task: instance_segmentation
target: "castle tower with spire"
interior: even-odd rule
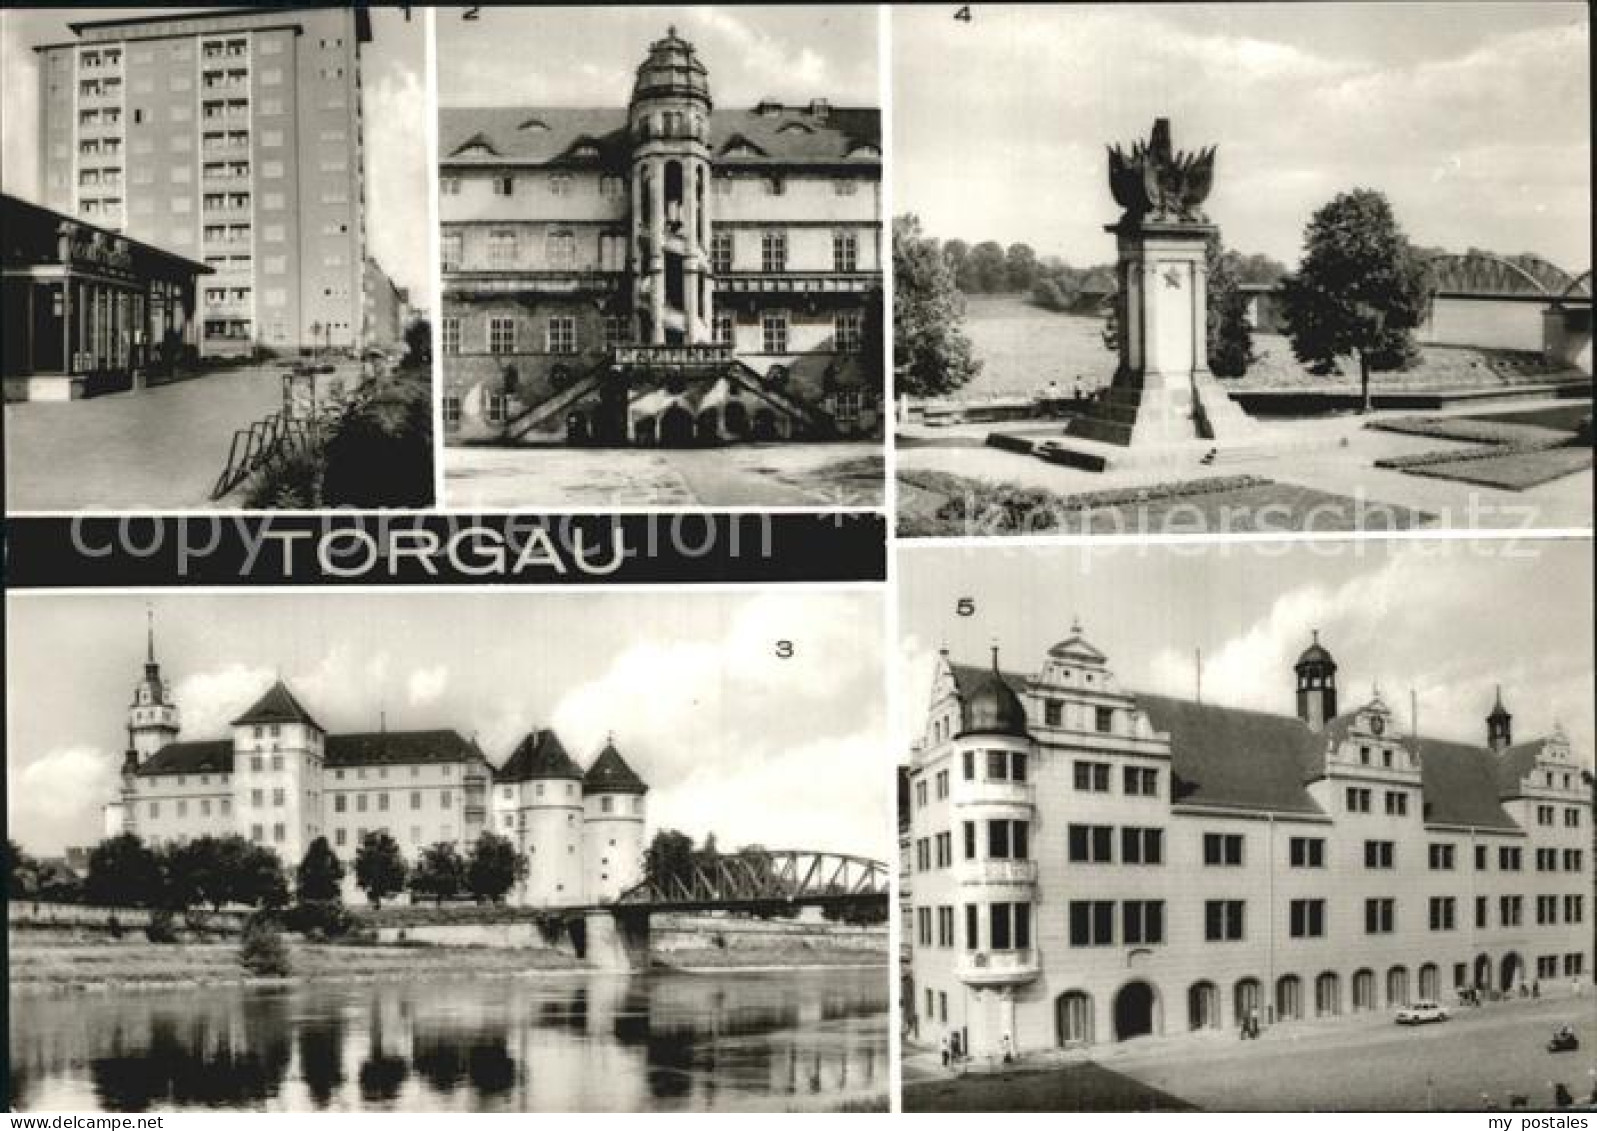
[[[587,901],[609,902],[620,894],[643,878],[647,785],[622,757],[611,736],[583,777],[584,808],[584,884]]]
[[[1336,717],[1338,710],[1336,678],[1337,665],[1331,654],[1319,641],[1318,630],[1313,630],[1311,644],[1300,656],[1294,667],[1296,678],[1296,700],[1297,716],[1314,731],[1320,731],[1328,721]]]
[[[1500,684],[1496,689],[1494,708],[1486,718],[1487,730],[1487,746],[1495,752],[1499,752],[1512,746],[1512,714],[1507,711],[1503,703]]]
[[[168,683],[162,676],[155,651],[152,610],[147,612],[147,653],[142,675],[135,686],[131,703],[128,709],[128,746],[141,764],[163,747],[176,740],[180,729],[180,715]]]

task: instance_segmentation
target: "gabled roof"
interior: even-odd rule
[[[581,769],[571,758],[553,730],[539,728],[532,731],[523,739],[503,765],[494,772],[495,782],[519,782],[531,780],[554,779],[583,780],[584,775]]]
[[[619,793],[646,794],[648,787],[624,760],[612,742],[608,742],[589,768],[584,778],[583,794],[598,793]]]
[[[232,722],[233,726],[278,723],[305,723],[319,730],[323,729],[301,705],[281,680],[277,680],[251,708]]]
[[[1520,826],[1502,809],[1499,799],[1499,773],[1502,767],[1497,755],[1487,748],[1422,737],[1406,739],[1404,745],[1419,752],[1425,805],[1424,818],[1428,823],[1501,829],[1514,832]]]
[[[445,107],[440,110],[439,150],[444,166],[542,166],[591,165],[619,171],[628,167],[631,149],[626,107]],[[718,109],[711,113],[709,145],[718,165],[726,167],[880,166],[881,160],[880,111],[874,108],[832,107],[821,117],[802,105],[762,115],[754,110]],[[756,152],[739,156],[722,154],[723,147],[734,138],[744,141]],[[598,158],[576,158],[572,151],[579,141],[590,141],[599,150]],[[479,144],[493,152],[471,156],[458,151]],[[548,128],[520,128],[531,121]],[[782,128],[799,123],[804,129]]]
[[[1537,740],[1509,746],[1494,756],[1500,798],[1508,799],[1521,796],[1524,780],[1534,769],[1537,757],[1543,749],[1543,741]]]
[[[234,745],[231,739],[168,743],[143,763],[136,771],[138,776],[175,774],[231,773],[233,766]]]
[[[468,761],[483,758],[481,750],[472,742],[450,728],[433,730],[366,732],[328,736],[325,745],[325,765],[332,768],[360,765],[415,764]]]

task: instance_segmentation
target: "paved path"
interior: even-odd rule
[[[462,447],[445,449],[446,506],[463,509],[535,508],[557,506],[609,507],[752,506],[827,507],[880,505],[883,494],[880,469],[881,445],[868,443],[742,445],[708,449],[613,449]],[[859,473],[877,460],[874,472]]]
[[[222,469],[234,431],[281,407],[281,368],[275,365],[226,370],[139,392],[127,392],[72,402],[6,404],[4,413],[7,509],[12,510],[129,510],[223,508],[240,505],[235,501],[210,502],[209,492]]]

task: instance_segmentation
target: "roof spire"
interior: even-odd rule
[[[1071,629],[1072,634],[1079,635],[1083,632],[1082,623],[1079,614],[1073,614]]]
[[[995,640],[990,646],[991,654],[992,668],[995,674],[999,672],[999,647]]]
[[[147,602],[147,663],[154,665],[155,660],[153,617],[153,605]]]
[[[1316,628],[1311,629],[1312,643],[1319,644],[1319,630]]]

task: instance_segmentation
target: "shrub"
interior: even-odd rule
[[[170,910],[160,909],[152,913],[150,921],[144,931],[149,942],[159,944],[175,944],[178,940],[173,914]]]
[[[301,933],[314,941],[324,941],[330,938],[341,938],[359,925],[358,919],[337,900],[304,900],[293,907],[284,915],[284,925],[288,930]]]
[[[248,972],[258,977],[287,977],[291,972],[291,965],[288,952],[280,930],[269,920],[259,916],[251,919],[244,932],[239,954],[240,963]]]
[[[124,929],[115,914],[108,916],[107,925],[107,930],[113,939],[119,939],[123,937]]]

